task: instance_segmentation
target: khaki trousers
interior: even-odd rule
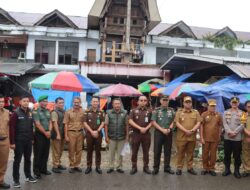
[[[1,185],[4,181],[4,176],[6,172],[7,168],[9,153],[10,146],[9,143],[9,138],[4,139],[6,140],[0,140],[0,183]]]
[[[203,169],[207,171],[214,171],[215,169],[216,160],[217,156],[217,152],[218,142],[208,142],[206,141],[204,145],[202,147],[202,153],[203,165]]]
[[[54,168],[59,168],[57,167],[61,165],[61,157],[64,149],[64,145],[65,143],[64,139],[62,140],[58,140],[54,139],[54,141],[53,139],[51,143],[52,149],[52,164]]]
[[[69,160],[70,164],[69,165],[70,168],[79,167],[81,162],[82,151],[83,141],[83,136],[81,132],[75,131],[68,131],[69,142],[68,144]]]
[[[249,173],[250,171],[250,143],[248,143],[243,140],[242,145],[243,145],[242,148],[242,152],[243,156],[242,154],[243,162],[243,167],[244,171]]]
[[[123,148],[125,141],[126,140],[110,140],[109,147],[109,168],[110,168],[114,169],[115,163],[115,157],[117,154],[117,164],[116,169],[122,169],[122,166],[123,156],[121,156],[121,152]]]
[[[187,167],[188,169],[192,169],[193,167],[193,154],[195,149],[196,141],[178,141],[176,142],[177,150],[177,161],[176,165],[177,169],[182,169],[184,165],[184,161],[186,155],[187,158]]]

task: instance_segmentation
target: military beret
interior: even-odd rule
[[[230,99],[230,102],[234,103],[232,102],[238,103],[239,102],[239,98],[237,97],[233,97]]]
[[[48,95],[42,95],[38,98],[38,102],[44,101],[44,100],[48,99]]]
[[[167,95],[163,95],[159,98],[162,99],[169,99],[169,96]]]

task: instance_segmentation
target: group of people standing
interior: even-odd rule
[[[132,151],[131,159],[132,167],[130,174],[133,175],[137,173],[137,159],[140,146],[142,146],[143,158],[143,172],[147,174],[157,175],[159,173],[162,148],[164,148],[164,172],[171,174],[182,175],[185,158],[187,161],[187,172],[193,175],[198,175],[193,166],[193,157],[196,145],[197,137],[197,130],[200,134],[200,141],[202,145],[202,156],[203,168],[201,175],[209,174],[213,176],[217,175],[215,171],[216,155],[217,149],[222,136],[224,136],[224,158],[225,170],[222,175],[227,176],[231,174],[230,166],[232,153],[234,158],[234,176],[237,178],[250,175],[250,100],[245,103],[246,112],[239,110],[239,98],[233,97],[230,102],[231,108],[225,111],[223,115],[216,111],[216,101],[212,99],[208,101],[208,110],[201,114],[192,107],[192,98],[188,96],[184,97],[183,102],[183,107],[176,111],[168,106],[169,102],[169,96],[161,96],[160,99],[161,106],[153,110],[147,107],[149,101],[145,95],[138,98],[138,107],[131,110],[129,114],[123,109],[121,100],[118,98],[113,99],[112,104],[113,108],[109,110],[105,113],[99,109],[99,97],[93,97],[91,101],[91,107],[83,111],[81,105],[81,98],[75,97],[73,101],[73,107],[65,112],[64,107],[64,98],[58,97],[55,101],[55,108],[51,113],[46,107],[48,103],[48,96],[40,96],[38,100],[39,104],[38,108],[32,111],[28,108],[29,102],[29,96],[22,96],[20,100],[20,106],[11,115],[7,110],[3,108],[4,102],[4,97],[0,95],[0,189],[8,189],[11,185],[4,183],[4,177],[7,167],[9,152],[9,148],[14,149],[13,177],[14,187],[20,187],[20,180],[19,169],[22,156],[24,156],[24,172],[27,182],[34,183],[44,175],[52,175],[47,166],[50,149],[52,147],[52,172],[56,173],[60,173],[67,168],[62,165],[61,159],[65,144],[67,142],[68,148],[69,165],[67,170],[71,173],[82,172],[81,161],[84,137],[86,138],[87,146],[87,166],[84,174],[92,172],[92,162],[93,152],[95,152],[95,170],[98,174],[102,174],[101,163],[101,148],[103,135],[102,132],[103,127],[105,131],[105,139],[109,146],[109,167],[106,173],[111,173],[115,171],[119,173],[124,173],[123,166],[123,158],[121,153],[125,143],[130,143]],[[176,164],[176,172],[173,171],[170,164],[171,158],[172,140],[175,129],[177,129],[176,136],[176,145],[177,149]],[[149,167],[149,151],[151,143],[151,138],[150,129],[154,125],[154,153],[153,172]],[[32,146],[34,155],[33,166],[33,170],[34,176],[31,175],[31,162]],[[244,173],[240,175],[241,157],[243,151],[243,163]],[[117,164],[115,164],[115,157],[117,154]]]

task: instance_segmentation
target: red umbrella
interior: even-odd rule
[[[112,85],[101,90],[101,93],[100,91],[99,96],[126,96],[124,97],[129,96],[138,96],[142,95],[142,93],[138,91],[138,90],[131,86],[127,85],[126,85],[119,83],[120,84]]]

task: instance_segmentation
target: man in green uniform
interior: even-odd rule
[[[154,163],[153,170],[152,174],[154,175],[158,174],[159,170],[161,154],[162,150],[162,146],[164,146],[164,171],[165,173],[174,174],[174,170],[171,170],[170,163],[171,156],[172,140],[172,136],[173,122],[175,114],[173,109],[169,107],[168,108],[169,101],[169,97],[167,96],[162,96],[160,100],[161,106],[154,111],[153,112],[152,117],[153,125],[155,126],[154,137]]]
[[[50,113],[48,109],[46,107],[48,103],[48,96],[47,95],[43,95],[38,98],[39,105],[38,109],[33,111],[33,117],[35,125],[34,144],[34,152],[33,171],[34,173],[36,178],[41,178],[41,174],[48,175],[52,175],[50,174],[52,173],[47,170],[47,163],[49,155],[50,145],[50,141],[51,131],[52,127],[50,119]]]
[[[63,151],[65,141],[64,138],[64,125],[63,123],[65,111],[64,108],[64,99],[60,97],[58,97],[55,101],[56,106],[55,110],[52,111],[51,116],[52,126],[53,128],[51,136],[52,142],[51,140],[52,146],[52,162],[53,166],[52,171],[55,173],[61,173],[61,170],[65,170],[66,169],[61,163],[61,158]]]

